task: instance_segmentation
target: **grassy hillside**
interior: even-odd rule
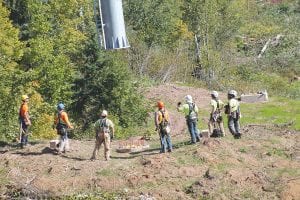
[[[190,136],[187,132],[183,116],[176,111],[176,102],[182,100],[187,93],[192,94],[201,111],[200,117],[208,116],[209,91],[199,88],[166,84],[148,88],[144,94],[153,104],[153,111],[156,100],[163,100],[169,110],[172,120],[172,140],[174,147],[173,153],[159,154],[160,142],[157,133],[154,132],[153,115],[149,115],[149,120],[146,126],[133,130],[135,135],[142,135],[148,132],[153,133],[149,142],[150,148],[140,151],[128,153],[119,153],[115,151],[119,144],[120,140],[114,140],[112,144],[112,156],[110,162],[105,162],[103,156],[103,146],[96,161],[89,161],[94,147],[94,140],[71,140],[71,152],[58,156],[49,147],[48,141],[41,141],[35,142],[29,147],[23,150],[19,149],[13,144],[1,144],[0,151],[1,155],[0,166],[0,198],[17,198],[80,199],[143,199],[147,198],[168,200],[175,199],[280,199],[286,200],[300,197],[299,185],[300,167],[299,161],[300,157],[299,151],[300,135],[297,123],[285,125],[291,121],[299,119],[299,101],[271,97],[270,102],[250,104],[242,103],[242,139],[236,140],[228,133],[226,137],[205,139],[195,145],[189,145]],[[200,120],[199,124],[202,129],[206,128],[204,123]]]
[[[272,124],[277,126],[282,127],[288,128],[300,131],[300,124],[298,123],[300,120],[300,101],[284,98],[279,98],[273,97],[275,98],[270,98],[269,102],[261,104],[242,104],[243,113],[242,123],[243,125],[252,124]]]

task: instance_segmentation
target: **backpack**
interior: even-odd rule
[[[197,121],[198,119],[198,115],[195,111],[195,105],[196,104],[192,103],[187,104],[189,105],[189,113],[187,117],[187,120],[192,121]]]
[[[109,127],[107,123],[107,118],[104,118],[103,120],[102,118],[99,126],[99,132],[102,133],[109,133],[110,132]]]
[[[230,111],[229,103],[228,103],[224,106],[224,110],[225,114],[231,114],[229,113]]]
[[[210,137],[222,137],[222,134],[220,129],[214,128],[212,133]]]
[[[160,130],[166,134],[170,133],[170,129],[168,120],[165,118],[165,111],[163,111],[159,110],[159,111],[162,115],[162,122],[158,125],[160,126]]]

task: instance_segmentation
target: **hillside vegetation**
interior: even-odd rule
[[[112,119],[116,122],[118,137],[126,137],[139,127],[144,126],[149,111],[154,102],[145,99],[140,93],[149,85],[178,81],[184,84],[198,86],[223,91],[234,88],[240,93],[254,92],[265,89],[273,96],[279,96],[292,99],[300,99],[300,81],[290,81],[300,76],[299,35],[300,1],[290,0],[241,0],[237,1],[221,0],[204,1],[200,0],[148,0],[142,1],[124,0],[124,11],[127,33],[131,47],[127,50],[107,52],[98,47],[93,12],[93,2],[85,0],[48,1],[32,0],[15,1],[11,0],[0,0],[0,45],[0,134],[1,140],[10,141],[16,137],[18,130],[17,114],[20,104],[20,96],[27,93],[30,97],[30,112],[33,123],[31,128],[32,136],[38,139],[56,137],[51,127],[57,102],[64,102],[75,126],[74,136],[79,138],[92,136],[91,125],[96,119],[101,109],[107,109]],[[260,52],[266,44],[266,52]]]

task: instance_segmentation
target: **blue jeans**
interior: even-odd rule
[[[240,128],[239,119],[237,118],[231,117],[233,116],[229,116],[228,119],[228,127],[231,134],[236,137],[240,137]]]
[[[70,147],[69,148],[69,143],[68,134],[66,130],[65,130],[63,134],[61,136],[60,134],[60,139],[59,152],[68,151]]]
[[[161,148],[160,152],[163,153],[167,152],[166,151],[167,148],[169,152],[172,151],[172,144],[171,140],[170,133],[169,134],[163,133],[161,130],[160,132],[160,136]]]
[[[197,121],[195,120],[188,120],[186,121],[187,123],[188,129],[191,137],[191,141],[192,143],[196,143],[196,141],[200,141],[200,138],[197,127]]]

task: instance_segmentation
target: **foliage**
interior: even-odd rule
[[[176,44],[176,40],[182,35],[186,35],[187,30],[181,19],[181,14],[182,12],[180,8],[181,4],[181,0],[149,0],[143,1],[127,0],[124,6],[125,10],[125,15],[128,20],[128,24],[132,27],[133,30],[138,32],[139,37],[149,46],[156,45],[162,45],[173,46]]]
[[[16,125],[17,119],[16,113],[18,112],[18,108],[17,103],[19,99],[17,94],[20,94],[20,86],[18,85],[18,81],[23,76],[20,73],[17,62],[20,60],[23,54],[23,43],[18,40],[18,36],[19,32],[12,24],[8,17],[9,13],[7,9],[2,5],[2,0],[0,2],[0,22],[1,26],[0,33],[0,93],[1,100],[0,109],[0,130],[1,134],[0,138],[3,138],[3,132],[5,135],[5,137],[13,138],[17,129]]]
[[[49,114],[46,112],[52,108],[47,108],[48,105],[46,104],[39,93],[33,93],[30,97],[30,113],[32,121],[32,125],[30,128],[30,132],[32,133],[32,137],[38,139],[54,139],[57,135],[56,131],[52,129],[53,121],[54,123],[54,118],[53,114]]]
[[[27,94],[31,97],[30,110],[33,120],[32,132],[35,137],[51,138],[55,134],[51,127],[54,108],[58,102],[63,102],[67,105],[68,111],[79,129],[75,134],[78,137],[93,135],[92,124],[96,120],[101,109],[107,109],[116,125],[119,137],[126,137],[134,134],[144,126],[149,107],[141,95],[142,86],[149,83],[181,81],[185,84],[203,85],[211,89],[225,90],[232,88],[245,93],[266,89],[271,95],[282,96],[295,99],[300,99],[299,82],[293,82],[289,80],[300,76],[299,35],[300,6],[299,1],[213,0],[148,0],[142,1],[124,0],[124,12],[128,37],[132,47],[127,51],[104,52],[97,47],[95,27],[92,2],[83,0],[49,1],[31,0],[18,1],[12,0],[0,0],[0,96],[1,100],[0,111],[0,126],[1,138],[13,139],[18,131],[18,119],[17,115],[20,104],[20,94]],[[258,56],[267,41],[271,41],[259,59]]]
[[[122,53],[117,54],[116,52],[106,52],[100,51],[92,56],[96,59],[94,63],[87,62],[81,70],[82,77],[79,78],[76,83],[75,88],[77,92],[74,97],[77,101],[73,103],[73,108],[75,116],[78,116],[78,120],[82,120],[83,123],[81,128],[86,131],[91,124],[97,120],[102,109],[108,110],[109,114],[109,118],[116,119],[112,121],[118,125],[116,136],[121,137],[126,135],[126,128],[141,126],[146,116],[145,104],[143,101],[142,97],[138,92],[139,89],[137,80],[135,82],[129,70],[123,61],[123,57]],[[89,45],[94,46],[94,43]]]

